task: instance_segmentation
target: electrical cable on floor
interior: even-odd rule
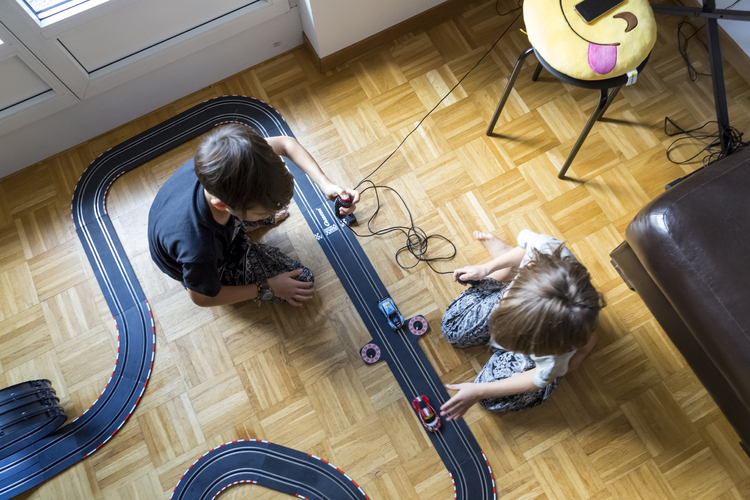
[[[709,153],[701,158],[702,165],[698,170],[711,164],[748,146],[750,142],[742,142],[743,134],[733,127],[729,126],[713,133],[699,132],[710,124],[718,125],[718,121],[710,121],[699,127],[687,130],[682,129],[668,117],[665,117],[664,128],[665,134],[670,137],[684,135],[671,143],[667,149],[666,155],[670,162],[681,165],[691,163],[703,153]],[[688,44],[705,26],[696,27],[685,18],[678,24],[677,33],[678,51],[685,62],[690,80],[694,82],[701,76],[712,76],[712,74],[699,72],[690,61],[688,54]],[[676,162],[672,157],[673,152],[678,148],[683,141],[692,140],[704,143],[703,148],[686,160]],[[682,32],[685,25],[693,28],[693,33],[687,36]],[[694,173],[676,180],[666,186],[666,190]],[[735,6],[741,0],[736,0],[723,10],[728,10]],[[668,132],[668,123],[676,130]],[[722,150],[722,138],[726,147]],[[702,42],[704,47],[708,53],[706,45]]]
[[[366,176],[355,186],[355,190],[364,183],[371,184],[360,192],[361,194],[371,189],[375,192],[377,203],[375,213],[367,220],[367,228],[370,234],[362,234],[358,233],[348,226],[357,237],[369,237],[388,234],[392,232],[401,232],[406,238],[406,244],[397,251],[395,257],[396,263],[403,269],[410,269],[416,267],[421,262],[425,262],[433,272],[440,274],[452,274],[454,271],[438,271],[432,266],[432,262],[444,260],[451,260],[456,254],[456,247],[448,238],[438,234],[427,235],[425,231],[414,225],[412,214],[402,196],[394,188],[387,186],[380,186],[368,179],[374,174],[396,153],[405,142],[421,125],[424,121],[479,65],[493,49],[522,15],[520,12],[472,68],[459,80],[417,124],[404,138],[398,145],[375,169]],[[371,226],[381,207],[378,189],[387,189],[394,192],[400,199],[409,215],[409,226],[394,226],[374,231]],[[430,239],[438,239],[447,242],[453,249],[451,256],[427,258],[428,243]],[[417,261],[412,265],[403,265],[398,257],[407,251]],[[519,10],[522,5],[522,0],[519,0],[517,8],[509,10],[505,14]],[[497,1],[495,6],[497,11]]]
[[[702,158],[702,165],[706,166],[726,156],[733,154],[747,146],[748,142],[742,142],[743,134],[733,127],[729,126],[722,131],[726,145],[726,151],[722,153],[721,146],[721,137],[719,131],[711,133],[701,132],[706,126],[719,123],[716,121],[708,121],[699,127],[687,130],[683,129],[668,117],[665,117],[664,127],[664,131],[667,136],[672,137],[683,135],[672,142],[667,149],[667,157],[670,162],[681,165],[691,163],[703,153],[709,153]],[[681,161],[677,161],[672,158],[672,154],[676,150],[680,142],[692,140],[704,143],[704,147],[690,158]],[[675,130],[670,132],[667,125],[671,125]],[[711,141],[706,143],[707,139]]]
[[[703,29],[705,25],[697,28],[685,19],[678,24],[677,32],[678,50],[686,65],[688,72],[689,79],[696,82],[699,76],[706,76],[711,77],[711,73],[702,73],[697,70],[690,61],[687,51],[690,40],[698,34]],[[693,33],[687,37],[682,31],[684,26],[688,26],[693,29]],[[708,49],[704,44],[704,48]]]

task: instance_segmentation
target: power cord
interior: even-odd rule
[[[677,35],[678,51],[682,57],[687,67],[689,77],[691,81],[697,81],[699,76],[713,76],[709,73],[704,73],[698,72],[690,61],[687,51],[690,40],[698,34],[705,26],[705,24],[696,28],[692,23],[688,22],[688,18],[684,17],[682,21],[678,24],[677,31]],[[683,26],[689,26],[693,31],[692,35],[687,36],[682,32]],[[723,9],[724,10],[730,10],[741,1],[739,0],[735,0],[733,3]],[[704,42],[701,42],[706,50],[709,51]],[[684,6],[682,2],[679,3]]]
[[[370,234],[359,234],[349,226],[346,226],[358,237],[369,237],[388,234],[394,232],[401,232],[406,238],[406,244],[397,251],[395,255],[396,264],[404,270],[416,267],[421,262],[425,262],[434,273],[441,274],[452,274],[452,271],[438,271],[433,267],[432,262],[453,259],[456,254],[456,246],[447,238],[438,234],[427,235],[425,231],[414,225],[413,217],[403,197],[393,187],[377,185],[368,179],[374,174],[396,153],[405,142],[421,125],[424,121],[466,78],[470,73],[476,69],[521,16],[520,12],[477,62],[438,102],[417,124],[404,138],[398,145],[377,167],[360,181],[354,189],[359,188],[362,184],[369,183],[369,186],[362,190],[360,195],[371,189],[375,192],[377,203],[375,212],[369,217],[366,227]],[[381,204],[378,189],[386,189],[394,192],[402,202],[409,216],[409,226],[393,226],[378,230],[373,230],[371,225],[381,209]],[[430,239],[438,239],[447,242],[452,248],[452,255],[428,258],[427,253]],[[413,265],[403,265],[399,257],[406,251],[416,260]],[[519,0],[517,8],[509,10],[505,14],[519,10],[522,5],[522,0]],[[495,6],[497,11],[497,1]]]
[[[690,61],[687,51],[690,40],[698,34],[703,29],[705,25],[697,28],[685,19],[678,24],[677,33],[678,51],[682,57],[687,67],[689,79],[696,82],[699,76],[713,76],[709,73],[703,73],[696,70],[696,69]],[[688,26],[693,29],[693,33],[687,37],[682,31],[684,26]],[[708,49],[704,44],[704,48]]]
[[[495,9],[498,15],[502,17],[518,10],[522,9],[523,5],[523,0],[518,0],[517,5],[515,8],[502,12],[499,11],[499,0],[496,0]],[[741,0],[737,0],[738,3]]]
[[[464,80],[485,58],[489,54],[517,20],[521,17],[520,13],[508,26],[505,30],[495,41],[471,69],[456,83],[418,123],[404,138],[394,150],[369,174],[362,179],[355,189],[363,183],[386,163],[400,148],[405,142],[421,125],[424,121]]]
[[[367,222],[367,228],[370,234],[359,234],[349,225],[350,230],[358,237],[369,237],[383,235],[395,232],[401,232],[406,238],[406,245],[400,248],[395,255],[396,264],[404,270],[416,267],[420,262],[425,262],[436,274],[452,274],[452,272],[437,271],[430,262],[445,260],[452,260],[456,254],[456,246],[447,238],[438,234],[427,235],[424,230],[414,225],[413,216],[402,196],[390,186],[378,185],[369,180],[365,180],[371,185],[360,191],[363,193],[370,189],[374,190],[377,202],[377,208]],[[409,217],[409,226],[394,226],[378,230],[373,230],[371,225],[381,208],[380,197],[377,189],[386,189],[394,192],[399,198],[406,209]],[[452,253],[448,256],[430,258],[426,256],[430,239],[439,239],[448,243],[452,248]],[[402,264],[399,257],[403,252],[407,252],[413,256],[416,262],[410,266]]]
[[[702,154],[709,153],[702,158],[702,165],[706,166],[726,156],[728,156],[748,146],[750,143],[742,141],[743,134],[733,127],[730,126],[721,131],[717,131],[713,133],[701,132],[705,127],[711,124],[718,124],[718,121],[709,121],[699,127],[687,130],[680,127],[668,117],[665,117],[664,127],[664,131],[667,136],[672,137],[683,135],[671,143],[667,149],[667,157],[670,162],[681,165],[690,163]],[[691,157],[682,161],[677,161],[672,158],[673,151],[679,147],[679,143],[691,139],[705,144],[703,148]],[[722,153],[721,146],[721,141],[722,135],[727,144],[726,151]],[[670,132],[668,129],[668,125],[672,126],[674,130]],[[706,145],[706,140],[711,140]]]

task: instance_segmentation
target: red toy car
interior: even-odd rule
[[[428,398],[423,395],[418,395],[412,402],[413,407],[419,416],[423,424],[429,432],[436,432],[441,426],[441,422],[439,417],[430,404]]]

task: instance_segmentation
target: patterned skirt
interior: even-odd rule
[[[230,286],[239,286],[255,283],[261,279],[269,279],[281,274],[299,269],[304,271],[294,279],[313,284],[314,278],[312,271],[304,266],[299,262],[285,255],[278,248],[258,243],[250,239],[244,231],[245,227],[251,226],[272,225],[275,219],[271,218],[253,223],[241,222],[236,219],[233,239],[229,248],[227,257],[221,267],[220,274],[222,284]],[[286,301],[278,297],[273,297],[272,301],[285,303]]]
[[[489,321],[508,285],[490,278],[485,278],[476,285],[471,286],[455,299],[448,307],[443,317],[442,332],[448,342],[458,347],[486,344],[490,342]],[[481,370],[474,382],[479,383],[498,381],[535,368],[535,362],[527,355],[508,351],[499,347],[491,347],[493,353],[490,359]],[[517,411],[537,406],[547,399],[559,382],[559,378],[548,386],[537,391],[495,398],[480,400],[479,404],[487,410],[499,412]]]

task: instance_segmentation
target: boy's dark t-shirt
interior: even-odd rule
[[[148,233],[149,247],[152,258],[160,269],[174,279],[183,283],[187,288],[203,295],[214,297],[219,293],[222,287],[219,270],[223,262],[231,241],[234,230],[234,215],[226,225],[219,224],[213,217],[202,187],[194,171],[194,164],[192,158],[179,168],[164,184],[159,190],[150,209],[148,219]]]

